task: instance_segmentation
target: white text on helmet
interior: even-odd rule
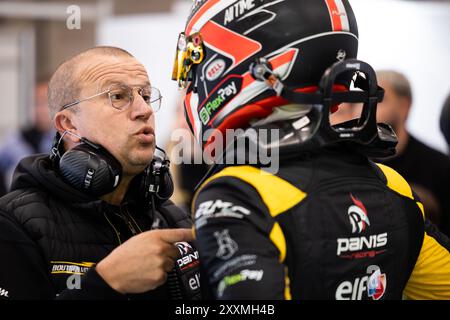
[[[237,18],[242,15],[248,10],[250,10],[254,8],[255,7],[254,0],[240,0],[240,1],[236,3],[227,9],[226,8],[224,20],[224,25],[226,25],[231,22],[236,18]]]

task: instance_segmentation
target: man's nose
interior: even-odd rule
[[[154,112],[152,107],[146,103],[144,99],[138,92],[134,90],[133,93],[134,97],[133,98],[132,111],[131,113],[132,119],[142,118],[144,119],[148,119]]]

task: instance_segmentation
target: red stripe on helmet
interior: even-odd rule
[[[274,70],[288,63],[293,62],[293,60],[295,56],[297,50],[295,49],[291,49],[277,56],[273,57],[269,60]],[[251,72],[246,72],[243,76],[243,80],[242,89],[246,88],[248,86],[256,80],[253,77],[250,73]]]
[[[326,0],[327,5],[330,15],[332,23],[333,31],[342,31],[343,29],[339,9],[335,1],[336,0]]]
[[[202,16],[207,11],[216,4],[220,2],[220,0],[213,0],[206,2],[193,16],[190,20],[186,28],[186,35],[190,35],[191,32],[193,27]]]
[[[292,61],[295,56],[297,50],[295,49],[290,49],[290,50],[283,53],[270,59],[269,60],[271,64],[273,69],[276,69],[283,65],[287,63],[294,62]]]
[[[242,89],[246,88],[248,86],[255,81],[255,80],[251,74],[249,73],[251,72],[246,72],[243,76],[243,78]]]
[[[192,113],[192,109],[190,104],[190,100],[193,93],[194,92],[191,92],[187,94],[184,100],[185,106],[186,111],[187,109],[187,113],[193,132],[194,136],[196,136],[196,130],[197,130],[195,121]]]
[[[212,46],[225,55],[230,55],[234,60],[234,64],[229,68],[231,69],[238,65],[245,60],[260,51],[262,47],[260,43],[221,26],[213,21],[209,21],[204,26],[201,33],[204,41],[206,44]]]
[[[248,126],[248,122],[249,118],[262,118],[266,117],[272,113],[272,109],[265,108],[259,105],[253,104],[247,106],[237,111],[231,116],[223,121],[217,128],[224,136],[226,133],[226,129],[244,128]],[[204,149],[212,142],[210,137],[205,143]]]

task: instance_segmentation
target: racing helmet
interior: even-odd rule
[[[208,129],[217,129],[224,133],[226,129],[246,128],[253,119],[265,118],[271,114],[274,108],[290,103],[285,98],[279,95],[267,81],[260,81],[255,73],[257,62],[264,61],[265,71],[296,92],[315,92],[325,70],[337,62],[356,58],[358,49],[358,31],[355,17],[348,0],[196,0],[193,5],[184,31],[179,35],[172,78],[177,81],[179,86],[186,89],[184,106],[187,123],[200,145],[204,148],[209,142]],[[332,87],[338,91],[348,88],[352,75],[340,77]]]

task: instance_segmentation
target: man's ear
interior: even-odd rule
[[[81,139],[77,137],[78,133],[77,127],[75,123],[75,118],[73,113],[69,111],[60,111],[55,115],[54,122],[55,127],[57,131],[61,134],[62,134],[67,131],[72,133],[76,135],[68,134],[64,136],[66,137],[71,140],[70,141],[74,143],[79,143]]]

